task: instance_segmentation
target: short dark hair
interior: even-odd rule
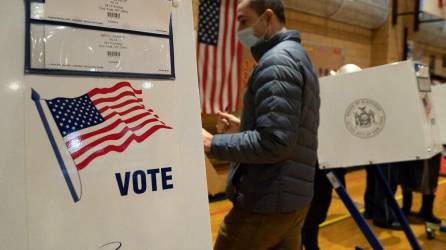
[[[253,9],[259,15],[263,14],[267,9],[271,9],[275,14],[280,22],[284,25],[286,23],[285,10],[282,0],[249,0],[249,7]]]

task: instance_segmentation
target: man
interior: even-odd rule
[[[440,167],[442,154],[440,153],[429,159],[410,161],[395,163],[396,167],[400,168],[398,180],[401,185],[403,197],[403,204],[402,209],[406,216],[415,216],[421,218],[427,222],[430,222],[436,224],[441,224],[441,219],[434,215],[434,207],[435,195],[438,185],[438,180],[440,172]],[[412,192],[417,192],[422,194],[422,204],[418,213],[414,213],[411,211],[412,205]]]
[[[285,27],[285,17],[283,3],[279,0],[244,0],[239,3],[237,16],[239,24],[238,35],[242,44],[250,49],[257,63],[249,81],[244,98],[244,110],[240,121],[233,116],[220,112],[220,122],[227,133],[213,136],[203,129],[203,139],[205,151],[217,158],[233,162],[228,178],[227,195],[234,205],[222,224],[215,245],[216,250],[243,249],[299,249],[301,244],[301,230],[313,193],[313,183],[317,153],[317,132],[319,124],[319,84],[311,63],[300,43],[300,34],[295,31],[288,31]]]
[[[394,211],[392,210],[389,199],[386,194],[385,186],[383,186],[379,180],[380,177],[375,168],[380,168],[387,184],[394,195],[396,191],[398,182],[398,174],[399,170],[396,163],[385,163],[366,166],[367,177],[366,182],[366,188],[364,196],[364,203],[365,207],[364,216],[367,219],[372,219],[375,226],[394,230],[402,230],[402,227]]]

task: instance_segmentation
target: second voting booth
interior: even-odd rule
[[[408,223],[385,180],[383,174],[376,164],[428,159],[439,153],[442,149],[431,84],[428,68],[421,64],[407,61],[365,69],[352,73],[320,78],[321,92],[321,118],[319,134],[319,160],[320,168],[328,170],[327,176],[373,249],[384,249],[333,172],[328,171],[332,169],[371,165],[375,165],[372,172],[377,178],[377,182],[385,188],[389,204],[400,222],[413,249],[422,249]]]
[[[320,78],[321,92],[321,118],[319,134],[320,141],[319,158],[321,168],[332,168],[362,166],[372,164],[396,162],[430,158],[441,151],[441,144],[439,136],[439,129],[435,112],[436,107],[433,103],[432,91],[427,67],[410,61],[380,66],[348,74]]]

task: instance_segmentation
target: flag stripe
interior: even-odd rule
[[[206,112],[208,110],[206,104],[208,104],[210,102],[206,99],[208,99],[209,95],[207,92],[207,84],[208,78],[207,80],[208,70],[205,70],[209,63],[209,47],[207,46],[202,45],[204,48],[204,61],[202,70],[203,72],[202,85],[204,96],[202,97],[204,101],[203,102],[203,106],[202,110],[203,110]]]
[[[91,146],[88,147],[86,151],[78,156],[74,161],[77,163],[81,162],[87,158],[91,154],[99,150],[100,150],[109,145],[118,145],[124,143],[125,140],[132,135],[140,136],[142,134],[150,128],[156,125],[164,125],[166,124],[153,123],[149,123],[139,128],[141,129],[134,131],[136,132],[128,132],[128,131],[121,136],[116,138],[115,140],[107,140],[97,145]],[[118,134],[122,132],[122,130],[126,129],[126,127],[124,126],[120,126],[114,130],[104,134],[103,137],[106,136]],[[99,137],[94,140],[96,140],[101,137]],[[92,141],[90,141],[90,145]]]
[[[74,159],[76,159],[91,148],[92,148],[107,141],[113,141],[118,140],[123,137],[126,133],[131,133],[132,131],[133,130],[126,126],[120,131],[116,133],[106,135],[90,143],[84,147],[77,151],[72,153],[73,160]],[[146,120],[150,123],[158,121],[155,119],[150,119],[152,120]]]
[[[130,109],[136,108],[145,109],[144,105],[140,102],[131,102],[126,105],[112,109],[108,108],[107,109],[103,108],[104,109],[99,109],[99,112],[104,116],[106,116],[114,111],[119,113],[128,111]],[[153,110],[152,110],[148,110],[146,111],[153,112]],[[124,102],[128,101],[127,99],[126,101],[122,101]],[[119,104],[118,102],[117,104]]]
[[[234,82],[232,80],[232,76],[231,74],[234,63],[238,65],[238,60],[234,60],[234,48],[233,44],[235,39],[237,39],[236,31],[236,13],[231,11],[231,22],[227,25],[230,29],[229,33],[230,35],[227,42],[228,51],[227,55],[228,59],[228,68],[226,73],[227,75],[227,82],[226,87],[224,91],[224,106],[227,112],[232,112],[235,110],[232,110],[233,102],[231,97],[232,95],[232,91]],[[233,0],[231,8],[233,9],[237,9],[237,2]]]
[[[79,137],[79,134],[87,135],[96,131],[97,130],[102,130],[102,128],[106,127],[115,122],[118,120],[119,121],[122,123],[124,123],[124,121],[122,120],[135,116],[135,114],[131,115],[132,114],[128,114],[124,116],[116,116],[112,118],[105,120],[107,121],[103,123],[94,127],[86,128],[81,130],[76,133],[72,133],[64,137],[66,141],[68,141],[74,138]],[[142,112],[146,112],[146,110],[139,110],[138,113],[139,114]],[[150,110],[147,112],[151,112]],[[156,118],[158,117],[153,116]],[[86,139],[90,137],[85,138]]]
[[[215,47],[208,47],[209,56],[208,61],[207,69],[208,73],[207,74],[207,78],[205,79],[207,83],[206,84],[206,110],[209,110],[210,113],[211,109],[212,108],[210,108],[212,104],[211,100],[212,98],[212,94],[211,96],[213,85],[214,87],[214,82],[212,82],[213,74],[213,63],[215,59],[215,55],[214,50],[215,52]]]
[[[211,113],[215,113],[215,95],[216,89],[220,83],[217,80],[217,63],[219,59],[219,58],[214,57],[212,68],[212,78],[210,78],[211,80],[211,89],[210,102],[211,106],[210,107]],[[218,48],[219,47],[215,47],[213,48],[214,52],[214,56],[216,56]]]
[[[204,60],[204,45],[203,45],[200,43],[198,43],[198,48],[197,53],[198,53],[197,57],[198,67],[197,71],[198,71],[199,88],[200,96],[200,103],[202,111],[203,112],[204,112],[204,108],[203,104],[205,100],[204,101],[203,74],[203,70],[199,70],[203,68]]]
[[[119,123],[118,125],[124,124],[122,125],[126,126],[130,126],[134,123],[138,122],[142,119],[146,117],[149,117],[149,114],[143,113],[142,114],[136,115],[132,117],[125,119],[125,117],[117,117],[116,120],[106,121],[108,122],[103,124],[106,125],[102,128],[98,129],[100,132],[95,131],[85,134],[87,138],[83,138],[83,139],[84,144],[88,144],[88,139],[95,136],[96,135],[100,135],[110,131],[118,126],[112,126],[106,124],[114,124],[117,120]],[[70,138],[68,141],[79,139],[82,139],[82,138],[78,136],[78,137],[74,138]],[[159,118],[154,116],[155,117],[146,118],[149,120],[155,119]]]
[[[105,104],[103,103],[120,101],[121,99],[117,97],[121,97],[123,99],[130,99],[128,98],[135,99],[140,99],[143,97],[142,96],[134,92],[129,88],[122,88],[113,93],[96,95],[89,98],[97,105],[103,105]]]
[[[79,134],[73,137],[74,136],[68,136],[64,138],[67,147],[70,148],[73,143],[73,141],[85,141],[90,138],[94,136],[99,135],[106,132],[111,130],[122,124],[122,120],[118,120],[120,119],[116,120],[113,123],[109,124],[106,126],[94,131],[87,133],[83,134]],[[69,134],[72,135],[74,134]]]
[[[104,98],[100,98],[95,100],[91,99],[93,100],[93,104],[98,105],[107,102],[115,102],[119,100],[124,97],[130,96],[136,98],[134,99],[138,99],[135,94],[134,92],[130,91],[125,91],[116,96],[112,97]]]
[[[134,92],[140,95],[142,94],[142,90],[138,90],[133,88],[129,82],[122,82],[118,83],[110,88],[96,88],[90,91],[89,92],[89,97],[92,98],[96,95],[101,94],[106,94],[113,93],[122,88],[127,87],[131,88]]]
[[[110,106],[106,106],[98,110],[102,113],[108,110],[116,109],[121,108],[129,104],[136,103],[141,103],[143,101],[140,97],[139,99],[131,99],[126,101],[119,104],[114,105]]]
[[[86,129],[82,130],[81,134],[86,137],[79,138],[79,133],[73,133],[69,135],[64,137],[66,141],[69,141],[77,138],[80,139],[86,140],[91,137],[108,131],[111,129],[115,128],[116,126],[111,127],[111,125],[116,123],[121,124],[125,124],[129,125],[133,123],[137,122],[145,116],[141,116],[140,119],[134,119],[136,115],[136,114],[132,116],[120,117],[122,116],[117,116],[113,119],[110,119],[106,120],[107,122],[101,124],[95,127],[96,130]],[[158,117],[152,116],[156,119]],[[138,114],[140,115],[142,114],[140,113]],[[143,114],[147,114],[145,113],[141,113]],[[132,119],[133,117],[132,121],[129,120]],[[76,136],[71,136],[74,135]]]
[[[234,112],[235,110],[234,106],[236,106],[233,99],[233,92],[232,92],[234,88],[238,88],[239,83],[238,82],[238,76],[235,80],[233,75],[234,73],[234,66],[237,67],[240,58],[238,56],[239,51],[237,51],[235,47],[236,43],[237,37],[235,34],[236,30],[236,18],[234,15],[232,25],[232,33],[234,34],[231,40],[231,45],[230,43],[231,49],[231,54],[230,71],[228,77],[230,78],[227,91],[228,95],[228,112]],[[237,9],[237,3],[235,0],[233,3],[233,8]]]
[[[137,136],[133,134],[123,143],[119,145],[109,145],[104,148],[97,151],[96,151],[88,156],[85,160],[77,164],[77,168],[80,170],[84,169],[88,164],[96,158],[100,156],[104,155],[110,152],[122,152],[127,149],[131,142],[135,141],[139,143],[143,141],[158,130],[161,129],[171,129],[170,127],[163,125],[157,125],[152,127],[142,135],[141,136]]]
[[[227,75],[227,60],[230,60],[230,58],[227,58],[227,55],[230,50],[227,46],[228,40],[226,40],[232,36],[230,36],[231,34],[229,30],[230,26],[229,24],[228,26],[228,20],[230,17],[230,1],[228,0],[223,0],[224,6],[224,18],[222,18],[223,22],[223,25],[221,25],[222,29],[223,39],[223,45],[219,47],[221,47],[223,51],[223,52],[221,60],[221,77],[222,79],[220,88],[219,93],[219,110],[221,111],[225,111],[225,108],[223,102],[225,91]]]
[[[117,114],[121,116],[124,116],[131,113],[135,111],[145,110],[143,106],[137,105],[132,107],[131,107],[124,111],[116,111]]]
[[[103,114],[104,118],[104,120],[108,120],[116,116],[127,117],[133,117],[137,115],[144,114],[150,114],[152,113],[144,109],[139,109],[130,113],[128,113],[124,115],[120,115],[117,111],[111,111],[106,113],[108,114]]]
[[[233,67],[237,68],[236,69],[237,75],[235,76],[237,83],[236,87],[235,85],[234,88],[233,93],[235,93],[233,96],[233,103],[237,104],[232,108],[232,110],[235,110],[240,108],[240,96],[241,88],[240,90],[241,82],[240,84],[241,78],[241,65],[238,65]],[[241,44],[237,42],[236,45],[238,51],[238,55],[237,55],[239,63],[242,59],[243,48]]]
[[[117,108],[113,109],[114,110],[113,111],[120,112],[119,113],[128,111],[130,109],[134,108],[138,108],[145,109],[144,105],[143,104],[139,102],[134,102],[136,103],[131,103],[122,107]],[[108,108],[103,108],[98,110],[102,115],[107,115],[112,112],[112,111],[112,109]]]
[[[125,128],[128,128],[133,131],[136,132],[141,128],[146,125],[150,123],[159,122],[160,124],[164,124],[163,122],[159,121],[155,118],[152,118],[141,121],[137,120],[132,123],[126,123],[121,120],[123,119],[117,119],[111,123],[95,131],[86,134],[82,134],[75,137],[65,137],[64,140],[70,152],[71,153],[75,152],[85,147],[90,147],[90,144],[103,136],[107,134],[114,133],[114,131],[119,131]],[[78,142],[82,142],[81,146]]]
[[[99,109],[100,107],[99,112],[104,116],[106,116],[113,112],[123,112],[131,108],[136,107],[140,107],[143,109],[145,109],[144,105],[140,102],[133,98],[134,99],[128,98],[124,98],[126,99],[121,100],[118,102],[100,105],[102,106],[98,106]],[[104,109],[100,108],[106,105],[110,106],[114,106],[117,108],[110,109]],[[130,100],[136,100],[136,102],[130,102]],[[119,105],[123,103],[126,103],[126,105]]]
[[[130,118],[127,119],[122,122],[128,123],[131,123],[139,120],[145,117],[148,117],[152,114],[148,113],[142,113],[140,114],[139,114]]]

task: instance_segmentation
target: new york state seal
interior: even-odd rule
[[[382,131],[385,125],[385,121],[386,117],[384,110],[381,105],[377,102],[370,99],[364,98],[356,100],[348,106],[346,110],[344,119],[347,130],[353,135],[363,139],[375,137],[377,135]]]

